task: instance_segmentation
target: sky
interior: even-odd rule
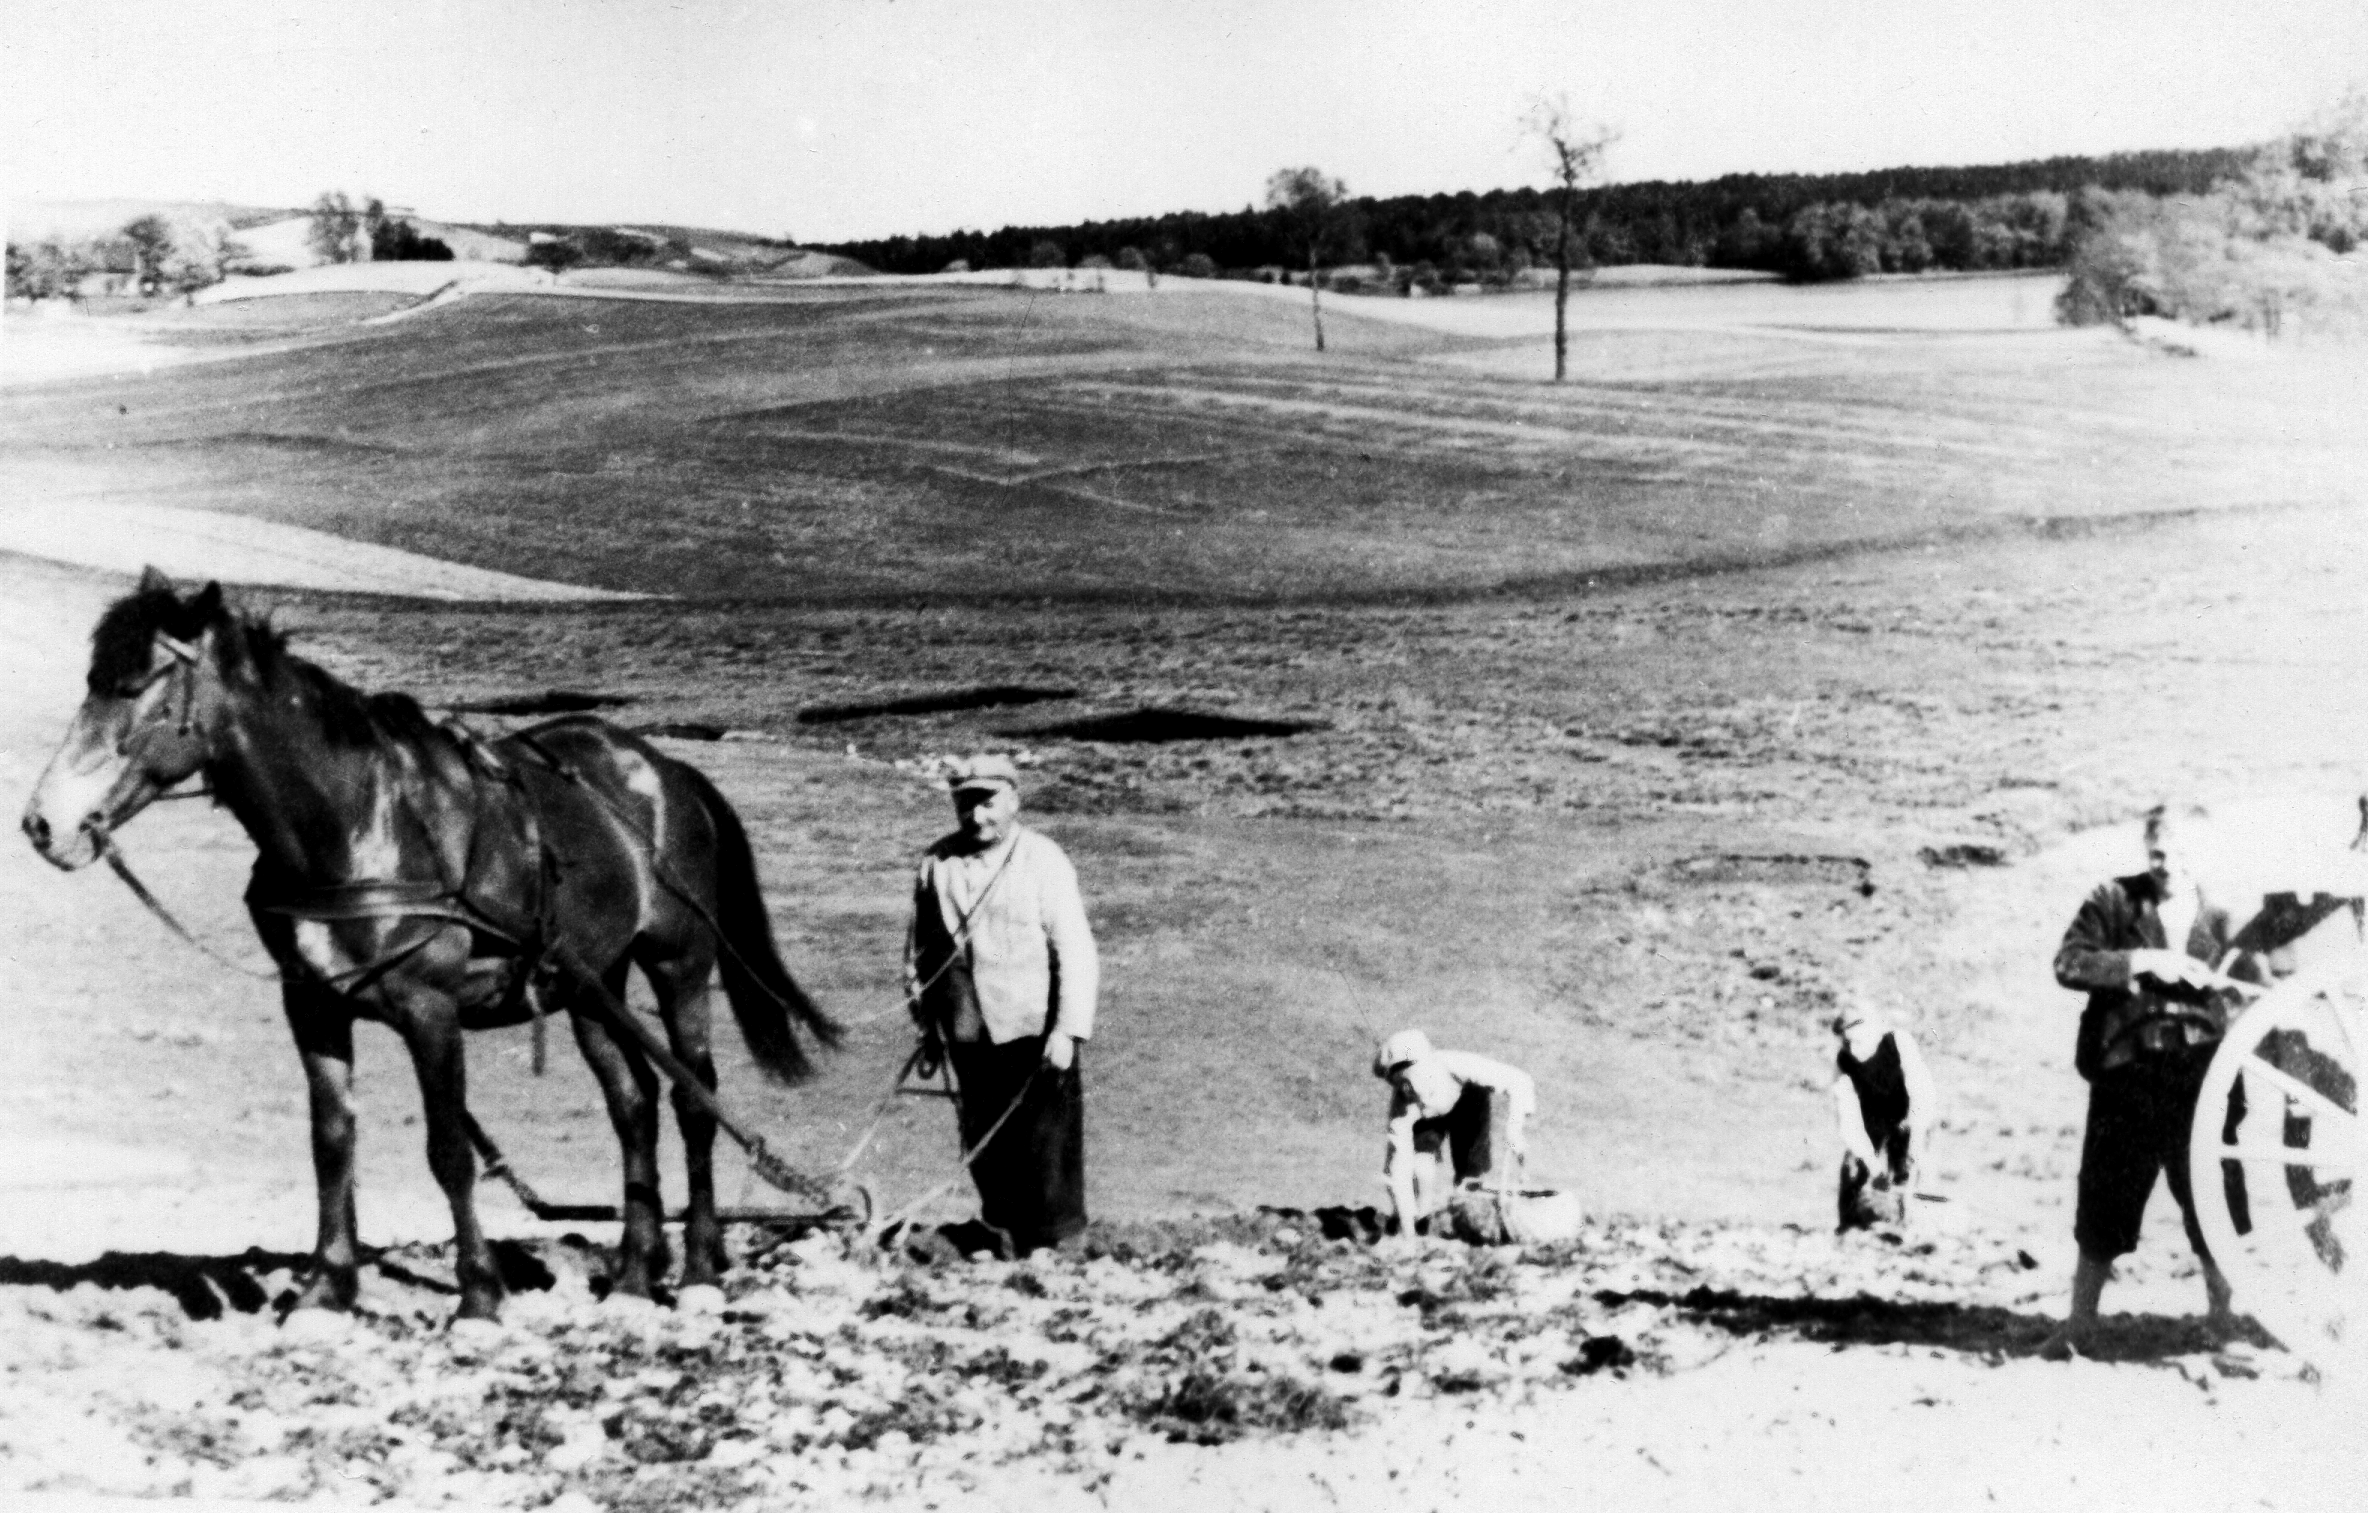
[[[1992,162],[2145,148],[2240,145],[2277,135],[2368,76],[2368,5],[2359,0],[1658,0],[1364,0],[769,0],[10,0],[0,39],[0,195],[19,200],[132,197],[300,206],[332,187],[450,221],[668,223],[745,231],[815,243],[1008,224],[1050,224],[1252,204],[1275,169],[1309,163],[1374,196],[1543,183],[1542,157],[1518,129],[1526,105],[1548,92],[1619,134],[1607,171],[1622,181]]]

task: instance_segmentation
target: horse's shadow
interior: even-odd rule
[[[254,1314],[271,1305],[284,1313],[293,1293],[274,1297],[265,1280],[279,1272],[302,1276],[312,1264],[309,1254],[270,1252],[257,1247],[233,1256],[196,1256],[165,1252],[107,1252],[94,1260],[77,1264],[0,1255],[0,1286],[36,1286],[63,1293],[87,1283],[108,1290],[158,1289],[171,1295],[190,1319],[209,1322],[231,1312]],[[390,1280],[432,1293],[458,1295],[450,1276],[449,1248],[408,1246],[387,1250],[365,1250],[363,1263]],[[555,1275],[531,1246],[516,1241],[494,1241],[494,1255],[505,1286],[512,1292],[549,1289]]]
[[[2020,1312],[2002,1307],[1927,1300],[1894,1300],[1860,1294],[1847,1297],[1775,1297],[1700,1286],[1682,1293],[1649,1290],[1595,1292],[1594,1300],[1610,1308],[1639,1303],[1676,1310],[1734,1335],[1785,1335],[1834,1347],[1910,1345],[1980,1356],[1992,1362],[2034,1354],[2060,1322],[2052,1316]],[[2084,1358],[2105,1363],[2163,1363],[2178,1357],[2215,1353],[2227,1345],[2198,1318],[2144,1313],[2107,1316],[2080,1349]],[[2276,1348],[2271,1336],[2246,1319],[2237,1339],[2256,1348]]]

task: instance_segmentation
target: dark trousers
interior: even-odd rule
[[[1447,1155],[1455,1183],[1493,1178],[1500,1163],[1510,1155],[1497,1149],[1497,1134],[1509,1117],[1509,1098],[1489,1088],[1468,1083],[1451,1111],[1439,1118],[1420,1121],[1415,1126],[1414,1141],[1417,1154]]]
[[[2208,1250],[2195,1218],[2188,1157],[2189,1134],[2202,1081],[2214,1047],[2206,1046],[2155,1053],[2098,1073],[2091,1083],[2077,1194],[2075,1238],[2083,1255],[2109,1262],[2135,1249],[2145,1208],[2158,1176],[2164,1179],[2180,1209],[2188,1238],[2197,1256],[2208,1258]]]
[[[1025,1037],[1007,1042],[954,1042],[947,1050],[959,1091],[959,1122],[964,1151],[974,1148],[1018,1097],[1021,1101],[970,1167],[985,1224],[1008,1233],[1020,1254],[1069,1240],[1087,1227],[1083,1148],[1082,1046],[1066,1071],[1040,1070],[1044,1037]]]

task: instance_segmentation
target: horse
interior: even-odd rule
[[[652,990],[672,1060],[703,1084],[671,1095],[688,1160],[683,1285],[714,1284],[725,1262],[711,1167],[716,1121],[708,984],[717,973],[752,1058],[771,1080],[795,1084],[813,1070],[797,1027],[825,1046],[841,1034],[782,964],[742,821],[705,775],[602,719],[568,715],[489,741],[433,721],[409,695],[362,692],[291,652],[280,631],[229,606],[216,582],[185,596],[153,568],[96,623],[84,701],[30,798],[21,827],[42,857],[69,871],[111,854],[111,836],[160,796],[197,774],[258,848],[245,900],[256,932],[279,970],[282,1004],[307,1080],[319,1209],[317,1246],[295,1306],[351,1309],[359,1286],[354,1196],[353,1025],[361,1019],[389,1026],[409,1049],[423,1101],[428,1165],[452,1208],[460,1318],[497,1318],[504,1286],[476,1214],[463,1034],[562,1009],[601,1088],[623,1153],[623,1235],[611,1269],[614,1290],[646,1297],[671,1269],[658,1181],[656,1033],[618,1020],[630,969],[638,967]]]

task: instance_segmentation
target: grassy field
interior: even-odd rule
[[[2040,1234],[2061,1234],[2078,1114],[2068,1009],[2043,964],[2086,873],[2043,861],[2073,829],[2123,817],[2162,793],[2339,786],[2361,758],[2359,373],[2332,363],[2180,363],[2102,334],[1979,315],[2029,297],[1962,283],[1918,325],[1919,285],[1795,306],[1769,288],[1618,292],[1574,343],[1573,383],[1535,383],[1539,343],[1331,312],[1332,353],[1308,350],[1304,310],[1285,299],[826,289],[765,306],[476,297],[379,326],[281,326],[249,357],[11,393],[0,419],[0,481],[59,510],[84,497],[229,510],[532,576],[678,596],[662,604],[490,609],[264,594],[338,672],[442,703],[568,687],[625,695],[627,723],[707,725],[767,739],[681,744],[750,814],[791,957],[858,1034],[814,1091],[740,1091],[809,1163],[833,1160],[900,1053],[894,978],[909,860],[946,822],[918,758],[988,745],[1026,753],[1033,812],[1079,859],[1110,960],[1107,1032],[1092,1053],[1096,1204],[1113,1213],[1372,1199],[1380,1093],[1363,1071],[1371,1036],[1409,1022],[1531,1065],[1544,1083],[1543,1166],[1616,1210],[1819,1220],[1829,1200],[1820,1018],[1857,995],[1914,1013],[1961,1110],[1945,1176]],[[199,978],[168,940],[97,960],[81,927],[106,880],[25,874],[10,891],[39,911],[16,948],[57,1012],[93,1012],[133,1037],[42,1044],[44,1083],[171,1081],[199,1097],[41,1113],[164,1141],[207,1127],[213,1161],[305,1186],[299,1086],[241,1079],[284,1035],[250,987]],[[517,1037],[479,1041],[480,1101],[537,1171],[606,1186],[606,1135],[580,1072],[527,1081]],[[219,817],[179,813],[141,822],[163,886],[233,940],[244,850]],[[1304,734],[1126,744],[1060,733],[1074,720],[1175,711],[1305,723]],[[372,1183],[424,1187],[391,1053],[373,1062]],[[932,1110],[914,1110],[880,1154],[891,1194],[926,1187],[947,1153]],[[65,721],[73,675],[16,696],[12,776]],[[32,606],[91,606],[106,585],[18,565]],[[1920,850],[1971,841],[2019,860],[2001,873],[1930,867]],[[909,698],[969,709],[801,719]],[[983,702],[1000,685],[1063,694],[1025,706]],[[107,914],[106,938],[148,942],[145,919]],[[187,325],[232,340],[253,312]]]
[[[1884,321],[1930,320],[1925,329],[1851,327],[1831,294],[1797,310],[1781,288],[1606,291],[1601,324],[1580,324],[1572,383],[1555,389],[1511,376],[1541,349],[1365,318],[1336,300],[1334,351],[1318,362],[1292,302],[1199,291],[1099,298],[991,290],[826,290],[776,303],[692,305],[502,297],[463,300],[392,324],[337,327],[247,358],[21,394],[0,424],[0,476],[68,498],[75,489],[250,513],[471,563],[634,591],[814,604],[1084,600],[1265,605],[1552,591],[1706,565],[1741,565],[2051,521],[2195,506],[2319,501],[2347,485],[2307,465],[2350,410],[2287,374],[2239,399],[2208,369],[2147,360],[2104,333],[1972,330],[1960,280],[1937,315],[1899,286],[1869,294]],[[171,339],[245,340],[265,316],[237,305],[187,313]],[[1504,305],[1533,322],[1541,306],[1526,296]]]

